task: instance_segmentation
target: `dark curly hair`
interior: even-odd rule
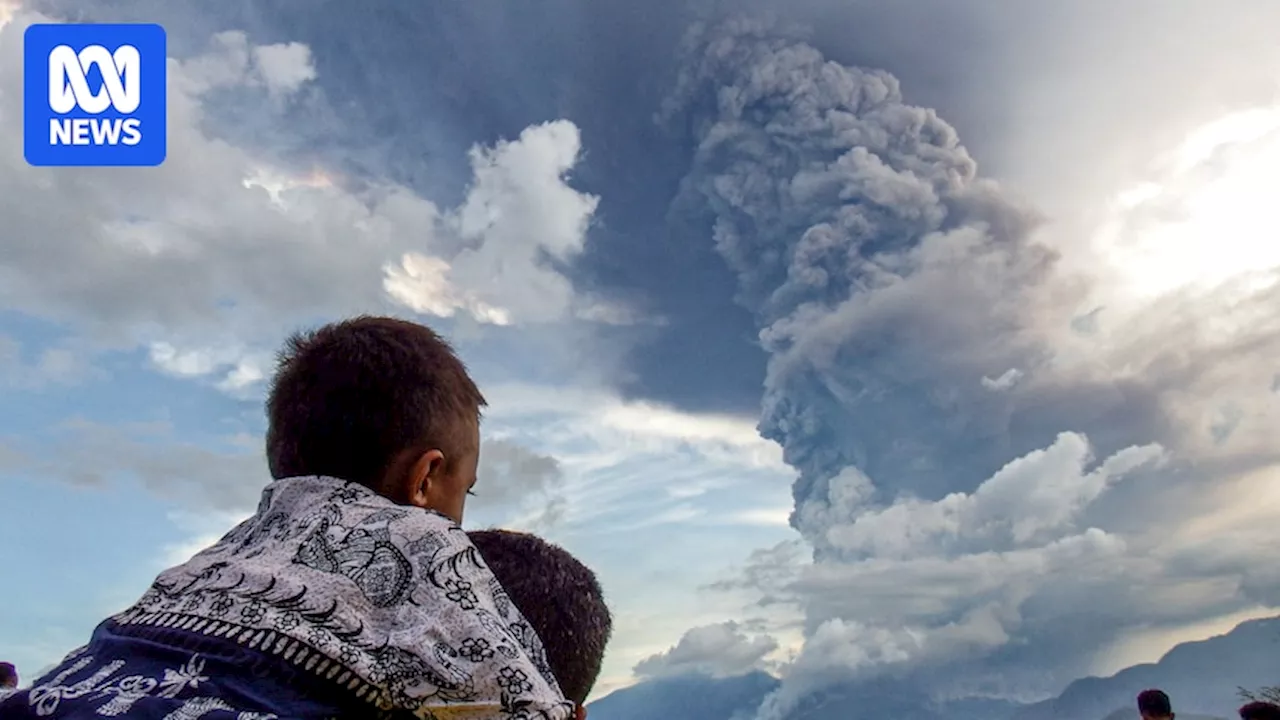
[[[1268,702],[1260,701],[1247,703],[1238,710],[1241,720],[1280,720],[1280,705]]]
[[[468,533],[485,562],[543,643],[551,669],[566,698],[583,705],[599,675],[606,645],[611,635],[612,621],[601,587],[594,573],[565,550],[530,534],[499,530],[483,530]]]

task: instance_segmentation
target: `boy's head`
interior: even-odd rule
[[[1171,720],[1174,716],[1168,695],[1159,689],[1149,689],[1141,692],[1137,697],[1137,704],[1139,713],[1143,720]]]
[[[267,402],[268,426],[266,445],[269,468],[273,478],[324,475],[363,484],[401,504],[433,509],[460,523],[467,494],[475,481],[479,450],[479,414],[486,401],[447,342],[426,326],[392,318],[362,316],[291,336],[281,352]]]
[[[0,662],[0,688],[17,688],[19,679],[15,666],[11,663],[7,662]]]
[[[1238,712],[1241,720],[1280,720],[1280,706],[1269,702],[1258,701],[1251,702],[1241,707]]]
[[[612,620],[602,590],[593,572],[566,551],[533,535],[501,530],[485,530],[468,533],[485,562],[543,643],[551,669],[566,698],[578,704],[580,711],[599,674],[606,645],[611,634]]]

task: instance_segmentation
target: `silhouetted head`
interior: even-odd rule
[[[595,574],[565,550],[530,534],[499,530],[486,530],[468,533],[485,562],[543,643],[551,669],[566,698],[578,704],[580,720],[585,716],[584,704],[599,675],[605,650],[612,628],[611,616]]]
[[[16,688],[19,682],[19,678],[16,668],[12,663],[6,662],[0,662],[0,688]]]
[[[1238,712],[1241,720],[1280,720],[1280,706],[1274,703],[1259,701],[1251,702],[1241,707]]]
[[[1175,716],[1172,710],[1170,700],[1167,694],[1157,689],[1149,689],[1141,692],[1137,697],[1138,710],[1143,720],[1172,720]]]
[[[333,477],[365,485],[398,503],[435,510],[461,523],[466,496],[475,481],[479,450],[479,416],[486,401],[447,342],[426,326],[394,318],[362,316],[291,336],[281,352],[267,402],[268,426],[266,444],[269,469],[274,478],[320,475]]]

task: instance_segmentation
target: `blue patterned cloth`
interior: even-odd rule
[[[464,531],[446,517],[416,508],[399,506],[364,487],[332,478],[304,477],[279,480],[266,487],[256,514],[184,564],[164,571],[136,604],[98,626],[92,641],[26,690],[0,703],[0,718],[91,718],[240,719],[350,717],[415,717],[424,720],[570,720],[576,706],[564,698],[547,662],[543,645],[486,565]]]
[[[165,720],[257,720],[331,718],[352,714],[351,703],[310,677],[300,676],[274,657],[206,637],[176,632],[131,634],[108,619],[97,628],[90,643],[72,654],[33,685],[0,701],[0,717],[9,720],[52,718],[84,720],[118,717]]]

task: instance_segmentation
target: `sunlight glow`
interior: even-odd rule
[[[1117,277],[1121,292],[1135,300],[1150,300],[1180,289],[1206,290],[1230,281],[1249,279],[1248,288],[1253,292],[1275,283],[1280,263],[1280,105],[1230,114],[1196,129],[1166,160],[1163,177],[1132,186],[1115,197],[1112,218],[1097,238],[1097,246]]]
[[[22,5],[16,0],[0,0],[0,30],[2,30],[13,18]]]
[[[296,176],[284,175],[265,170],[261,170],[241,182],[246,189],[253,188],[261,188],[267,192],[273,203],[283,205],[283,194],[288,191],[302,188],[311,189],[320,189],[332,187],[334,182],[329,175],[320,169],[315,169],[306,175]]]

